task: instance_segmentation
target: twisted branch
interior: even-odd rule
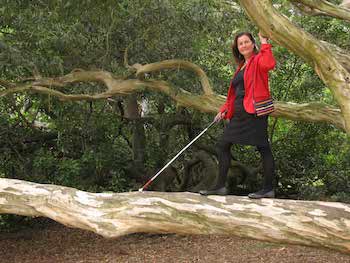
[[[324,0],[290,0],[293,4],[301,10],[309,15],[315,16],[322,15],[329,16],[345,20],[350,21],[350,9],[349,9],[344,5],[336,5]]]
[[[190,62],[182,60],[172,59],[174,60],[167,60],[160,62],[148,64],[141,67],[137,70],[136,75],[139,78],[144,74],[146,73],[163,70],[164,69],[183,69],[190,70],[194,72],[198,75],[205,95],[213,95],[214,93],[211,86],[209,82],[209,80],[205,72],[198,66]]]

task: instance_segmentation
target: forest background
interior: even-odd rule
[[[151,0],[111,1],[6,1],[0,8],[0,89],[7,89],[10,83],[25,83],[40,78],[52,78],[83,70],[104,70],[119,78],[128,79],[133,75],[130,65],[147,64],[172,59],[186,60],[200,66],[207,75],[215,93],[225,95],[235,67],[230,48],[235,34],[242,31],[251,31],[257,38],[258,28],[247,18],[243,9],[229,1],[155,1]],[[145,89],[141,92],[97,100],[60,101],[56,96],[23,91],[0,98],[0,177],[68,186],[92,192],[123,192],[137,189],[212,121],[214,113],[201,112],[188,106],[179,105],[167,95]],[[276,162],[278,197],[298,199],[350,202],[350,141],[345,132],[332,125],[271,117],[269,121],[269,134]],[[298,103],[321,102],[338,106],[329,89],[319,78],[312,68],[299,57],[272,41],[274,55],[278,64],[270,74],[270,87],[275,100]],[[208,187],[215,179],[217,168],[215,144],[224,127],[222,123],[213,127],[166,171],[151,189],[165,191],[198,191],[199,187]],[[350,28],[348,22],[336,18],[320,16],[306,16],[287,1],[276,1],[272,3],[294,23],[317,38],[337,45],[344,50],[350,51]],[[232,150],[233,159],[229,183],[232,194],[243,194],[257,190],[261,180],[260,157],[254,148],[234,146]],[[200,94],[202,90],[201,82],[193,72],[177,68],[144,74],[147,81],[154,79],[167,81],[175,91],[183,89],[193,94]],[[78,82],[62,87],[60,91],[69,94],[96,94],[106,89],[103,84],[96,82]],[[0,226],[8,229],[23,218],[19,216],[0,215]]]

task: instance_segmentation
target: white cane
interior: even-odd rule
[[[152,181],[156,179],[158,175],[159,175],[180,155],[189,147],[200,137],[217,121],[215,120],[207,127],[196,137],[187,145],[175,156],[155,175],[141,188],[137,191],[141,192],[147,188],[151,183]]]

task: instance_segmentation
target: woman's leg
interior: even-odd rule
[[[248,197],[257,199],[258,198],[274,198],[275,196],[273,184],[275,177],[274,159],[272,153],[270,145],[269,144],[265,146],[258,146],[257,149],[259,151],[262,158],[263,164],[263,174],[264,178],[263,189],[255,193],[252,193],[248,195]]]
[[[219,166],[219,175],[216,182],[215,187],[209,190],[201,190],[199,193],[203,195],[224,195],[228,194],[228,192],[225,186],[228,170],[230,166],[231,157],[230,150],[232,144],[221,139],[217,144],[216,147],[217,152],[218,156]]]
[[[231,155],[230,151],[232,144],[232,143],[222,140],[221,140],[217,143],[216,148],[218,156],[219,168],[219,175],[217,179],[216,188],[220,188],[225,186],[228,171],[230,166],[231,160]]]
[[[274,160],[270,145],[269,144],[265,146],[258,146],[257,148],[260,153],[262,159],[263,165],[263,172],[264,180],[263,189],[269,191],[273,189],[273,182],[275,178]]]

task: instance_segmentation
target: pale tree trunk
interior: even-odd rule
[[[345,8],[350,9],[350,0],[343,0],[341,5],[339,5]]]
[[[246,11],[251,20],[268,36],[279,44],[287,48],[298,55],[311,65],[322,80],[330,89],[340,108],[342,114],[346,132],[350,135],[350,56],[347,52],[332,44],[317,39],[292,23],[287,17],[280,14],[278,10],[272,6],[271,0],[239,0],[240,4]],[[344,6],[336,6],[331,4],[327,1],[291,0],[291,2],[298,4],[299,7],[307,7],[311,10],[320,12],[324,15],[336,16],[350,21],[350,10]]]
[[[111,193],[89,193],[66,187],[33,183],[12,179],[2,179],[0,181],[0,214],[9,213],[30,216],[45,216],[68,226],[89,230],[106,237],[115,237],[138,232],[161,233],[198,234],[225,234],[251,238],[273,242],[297,244],[329,248],[350,254],[350,205],[341,203],[312,201],[301,201],[274,199],[251,200],[246,197],[230,196],[212,196],[206,197],[191,193],[132,192],[115,194]]]

